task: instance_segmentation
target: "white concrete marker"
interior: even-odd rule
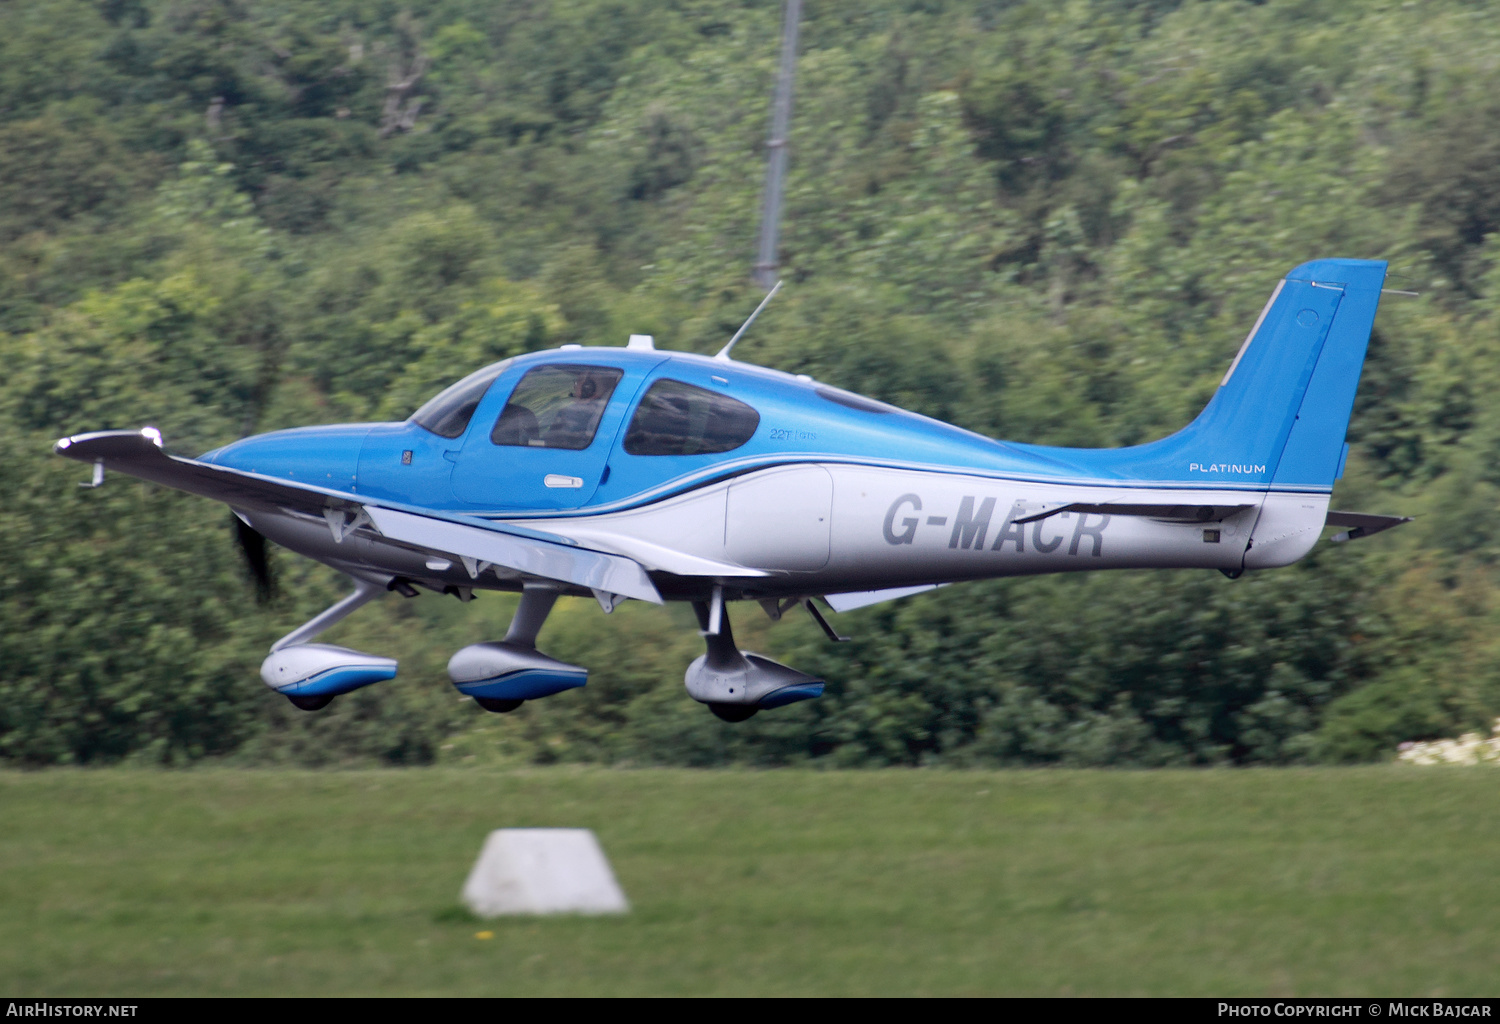
[[[628,903],[593,832],[587,829],[501,829],[491,832],[463,888],[461,899],[475,914],[484,917],[518,914],[607,914],[628,912]]]

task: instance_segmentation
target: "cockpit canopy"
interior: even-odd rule
[[[583,450],[591,445],[604,412],[624,374],[620,368],[595,364],[550,363],[529,369],[514,386],[488,437],[497,446]],[[761,415],[746,402],[682,381],[664,377],[652,383],[637,405],[626,429],[623,446],[628,454],[646,456],[720,454],[741,447],[755,435]],[[488,389],[515,361],[507,359],[472,373],[428,401],[411,416],[410,421],[441,437],[455,439],[463,435]]]
[[[968,467],[979,470],[1049,474],[1056,468],[1049,459],[805,377],[689,353],[585,348],[522,354],[474,372],[425,403],[391,439],[398,466],[432,467],[424,488],[451,487],[455,499],[469,507],[502,510],[576,509],[638,500],[640,496],[693,486],[710,476],[802,461],[857,460],[885,464]],[[369,458],[362,457],[361,486],[380,488],[377,466],[387,463],[371,444]],[[411,484],[392,479],[390,494],[409,494]]]

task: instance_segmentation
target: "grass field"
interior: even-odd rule
[[[451,770],[328,772],[107,770],[0,774],[0,995],[335,994],[1265,994],[1493,995],[1500,987],[1500,774],[1488,770],[1384,768],[1346,770],[1092,772]],[[488,829],[509,826],[579,826],[595,828],[634,907],[628,917],[473,921],[457,907],[457,893]]]

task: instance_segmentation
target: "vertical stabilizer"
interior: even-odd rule
[[[1193,422],[1176,434],[1142,446],[1092,453],[1095,466],[1118,479],[1148,480],[1160,484],[1327,492],[1341,471],[1347,427],[1386,271],[1385,261],[1330,259],[1307,263],[1293,270],[1276,288],[1210,402]]]
[[[1253,479],[1275,489],[1331,489],[1340,469],[1347,427],[1386,270],[1385,262],[1332,259],[1307,263],[1293,270],[1278,286],[1210,403],[1182,435],[1191,480],[1241,482]]]

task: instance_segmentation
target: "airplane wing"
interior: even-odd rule
[[[1017,525],[1039,521],[1059,514],[1072,512],[1148,518],[1177,523],[1196,523],[1220,521],[1254,506],[1249,504],[1227,505],[1216,505],[1093,503],[1074,502],[1062,505],[1014,520]]]
[[[1333,543],[1340,543],[1371,535],[1402,524],[1412,521],[1412,517],[1392,516],[1334,511],[1329,511],[1324,525],[1348,528],[1330,538]]]
[[[601,528],[591,528],[585,520],[552,525],[575,543],[624,556],[652,570],[683,576],[711,577],[715,579],[750,578],[769,577],[770,572],[739,565],[677,550],[633,536]]]
[[[226,503],[232,507],[273,511],[282,507],[318,516],[330,508],[354,511],[364,500],[342,492],[231,469],[168,454],[162,447],[161,433],[150,427],[135,431],[102,431],[77,435],[56,441],[54,453],[142,479]],[[102,478],[96,475],[95,484]]]
[[[927,584],[922,585],[885,589],[872,591],[850,592],[823,595],[823,598],[837,614],[908,596],[938,588],[948,584]]]
[[[598,591],[659,603],[664,602],[641,564],[623,556],[519,536],[476,519],[474,525],[367,504],[364,509],[379,533],[391,539],[426,550],[449,553],[502,565],[533,576],[561,580]]]
[[[330,518],[330,526],[340,532],[351,528],[361,511],[383,536],[418,548],[485,561],[531,575],[661,604],[660,594],[639,562],[615,553],[593,550],[564,537],[510,524],[374,501],[368,497],[233,469],[172,455],[163,450],[160,433],[152,427],[137,431],[102,431],[65,438],[53,445],[57,454],[96,465],[96,484],[101,470],[119,472],[225,503],[233,508],[273,512],[284,509]]]

